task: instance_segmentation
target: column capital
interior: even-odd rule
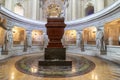
[[[81,31],[78,32],[82,34],[83,32],[83,31],[82,29]]]
[[[97,29],[96,27],[97,31],[103,31],[104,29],[104,27],[97,27]]]
[[[32,33],[32,30],[26,30],[26,34]]]
[[[104,29],[104,25],[96,25],[96,29],[102,29],[100,30]]]
[[[7,30],[12,29],[14,26],[14,22],[9,20],[6,21],[6,26]]]

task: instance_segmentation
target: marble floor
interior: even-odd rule
[[[88,73],[83,75],[71,77],[61,78],[50,78],[38,77],[26,74],[21,72],[16,69],[15,65],[16,61],[17,61],[26,56],[30,56],[29,55],[26,55],[22,56],[18,56],[14,57],[4,60],[0,61],[0,80],[120,80],[120,65],[113,63],[109,61],[98,58],[97,57],[85,56],[84,57],[94,62],[96,66],[95,69]],[[75,54],[74,55],[81,56],[83,55],[79,55]],[[31,54],[34,55],[38,55],[38,54]],[[43,55],[44,54],[40,54],[39,55]],[[70,54],[72,55],[74,54]]]

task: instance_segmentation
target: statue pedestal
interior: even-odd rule
[[[45,52],[44,59],[46,61],[39,61],[39,66],[65,66],[72,67],[72,61],[66,61],[66,50],[67,49],[63,48],[63,46],[61,42],[62,37],[64,33],[64,29],[66,25],[64,22],[64,18],[48,18],[47,21],[48,23],[46,24],[48,39],[49,37],[49,42],[47,48],[45,48]]]
[[[9,53],[9,51],[1,51],[1,55],[8,55]]]

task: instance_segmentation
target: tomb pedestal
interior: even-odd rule
[[[64,33],[64,29],[66,25],[64,22],[64,18],[49,18],[48,17],[46,26],[47,30],[47,34],[49,39],[49,42],[47,48],[45,48],[45,50],[44,61],[39,61],[39,66],[65,66],[72,67],[72,61],[66,61],[66,48],[63,48],[63,46],[61,40]]]

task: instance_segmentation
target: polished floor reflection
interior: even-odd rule
[[[16,61],[20,60],[21,59],[26,56],[30,56],[29,55],[25,55],[23,56],[15,57],[0,61],[0,80],[120,80],[120,65],[118,65],[109,61],[100,59],[100,58],[95,57],[85,56],[84,57],[94,62],[96,66],[95,69],[88,73],[83,75],[71,77],[61,78],[50,78],[38,77],[26,74],[19,71],[15,68],[15,65]],[[33,55],[37,55],[39,54],[35,54]],[[77,55],[80,56],[82,55]]]

